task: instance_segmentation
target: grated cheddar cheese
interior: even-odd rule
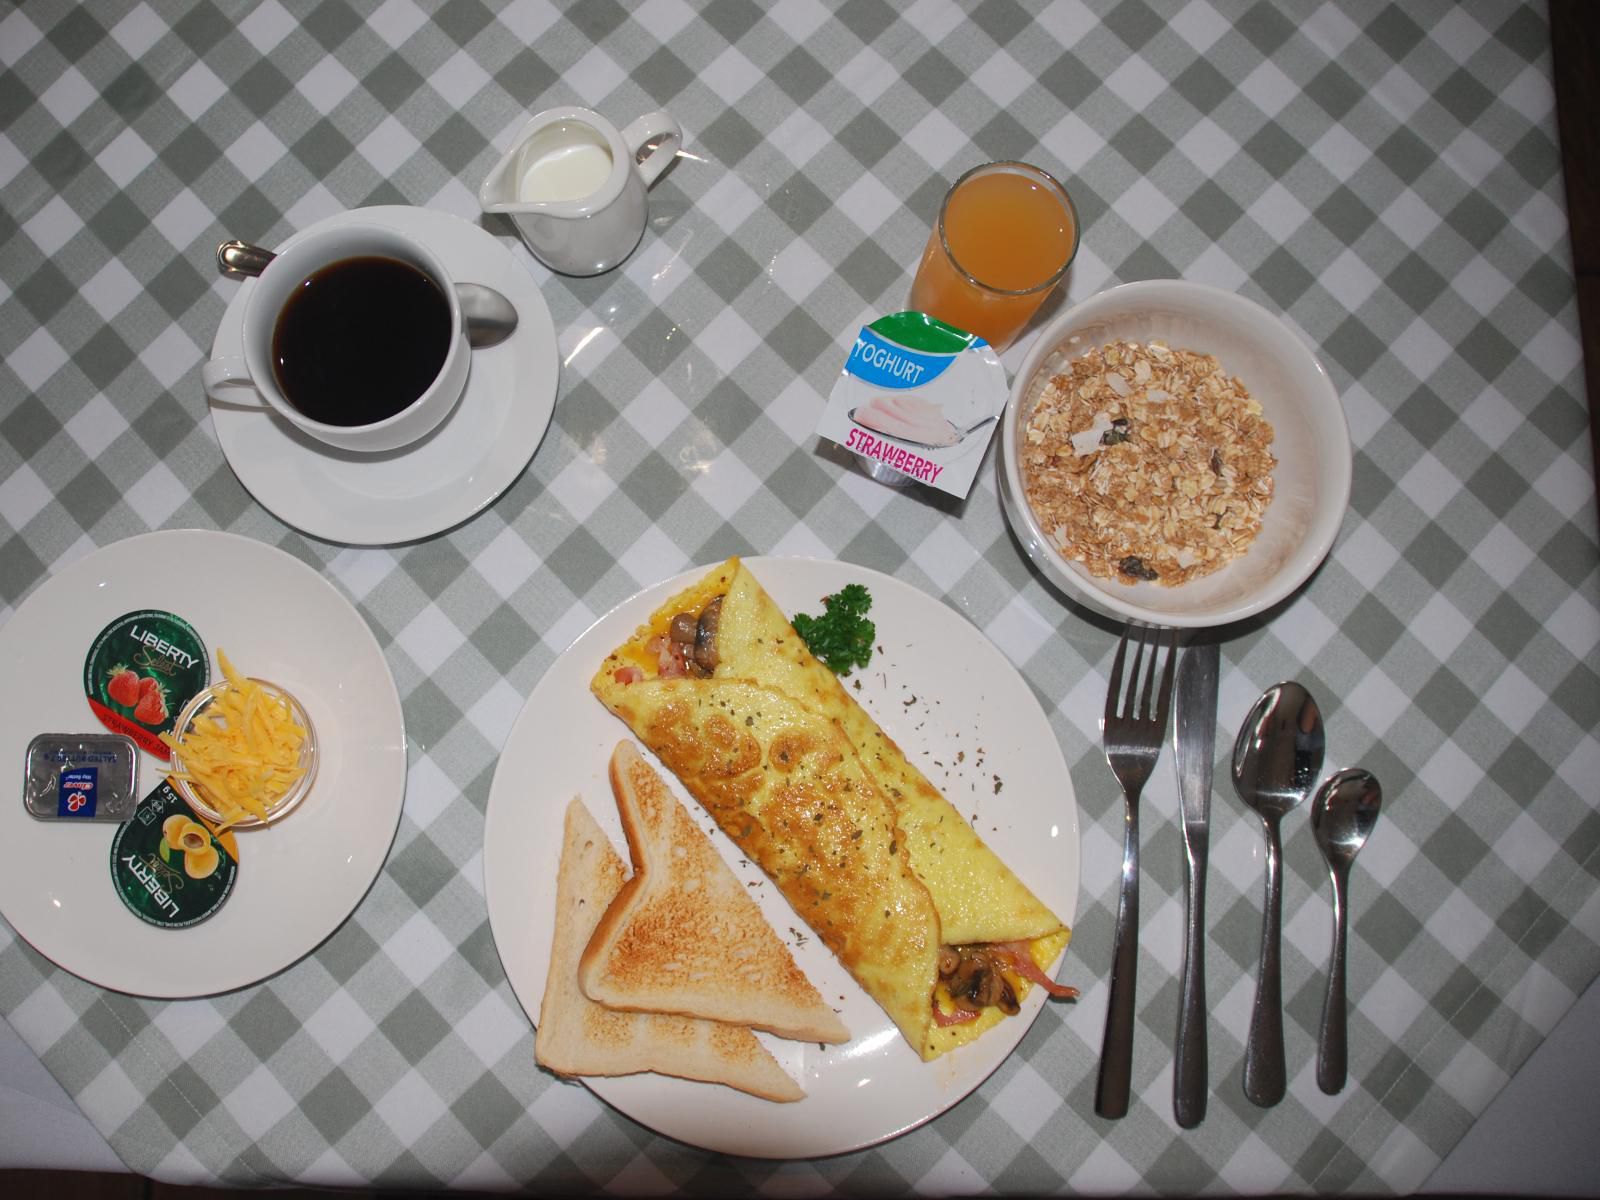
[[[219,832],[252,815],[265,822],[271,809],[306,772],[300,760],[307,730],[294,720],[287,698],[249,678],[240,676],[220,648],[216,657],[227,682],[180,740],[165,732],[159,736],[177,753],[180,766],[171,773],[205,791],[222,818]]]

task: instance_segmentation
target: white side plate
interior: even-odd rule
[[[14,686],[0,690],[0,760],[20,772],[26,745],[39,732],[103,731],[84,698],[84,658],[96,633],[122,613],[150,607],[176,613],[196,628],[212,657],[220,646],[240,671],[278,681],[301,700],[318,732],[320,764],[313,790],[297,811],[278,825],[239,833],[240,871],[234,893],[213,917],[185,930],[165,930],[143,923],[125,907],[112,886],[108,854],[116,824],[41,822],[25,812],[19,791],[0,798],[0,844],[7,846],[7,866],[0,874],[0,910],[20,936],[63,969],[110,990],[157,998],[187,998],[238,989],[272,975],[313,950],[350,915],[382,868],[398,825],[406,781],[405,731],[398,692],[377,641],[353,606],[314,570],[280,550],[237,535],[187,529],[142,535],[99,549],[49,577],[28,596],[0,630],[0,660],[12,665]],[[163,776],[160,760],[141,752],[140,793],[147,796]]]

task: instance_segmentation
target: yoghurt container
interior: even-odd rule
[[[861,329],[829,398],[816,432],[860,457],[869,476],[897,486],[920,483],[961,498],[968,494],[1009,394],[1004,371],[992,347],[985,340],[919,312],[899,312],[882,318]]]

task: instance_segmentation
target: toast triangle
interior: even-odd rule
[[[849,1031],[808,980],[745,889],[692,818],[630,741],[618,744],[610,762],[610,775],[635,871],[600,920],[580,960],[579,985],[590,999],[611,1008],[676,1013],[748,1026],[788,1038],[827,1043],[847,1042]]]
[[[538,1063],[562,1076],[617,1076],[647,1071],[725,1085],[768,1100],[789,1102],[805,1095],[748,1028],[686,1017],[609,1010],[587,999],[577,985],[578,959],[594,927],[624,883],[626,867],[586,808],[575,798],[567,808],[557,886],[555,930],[550,965],[536,1029],[535,1054]]]

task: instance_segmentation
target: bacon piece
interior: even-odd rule
[[[617,669],[613,674],[613,678],[617,683],[626,685],[644,680],[644,672],[637,666],[630,665]]]
[[[686,663],[689,650],[684,644],[667,637],[659,637],[652,640],[647,648],[654,651],[657,657],[658,678],[665,679],[681,678],[689,673]]]
[[[1080,995],[1077,988],[1060,984],[1046,975],[1034,959],[1026,942],[995,943],[991,950],[1002,957],[1021,975],[1032,983],[1042,987],[1050,996],[1060,999],[1076,999]]]
[[[975,1010],[958,1009],[950,1014],[942,1011],[936,999],[932,1003],[932,1011],[935,1024],[940,1027],[947,1027],[963,1024],[977,1019],[980,1014]]]

